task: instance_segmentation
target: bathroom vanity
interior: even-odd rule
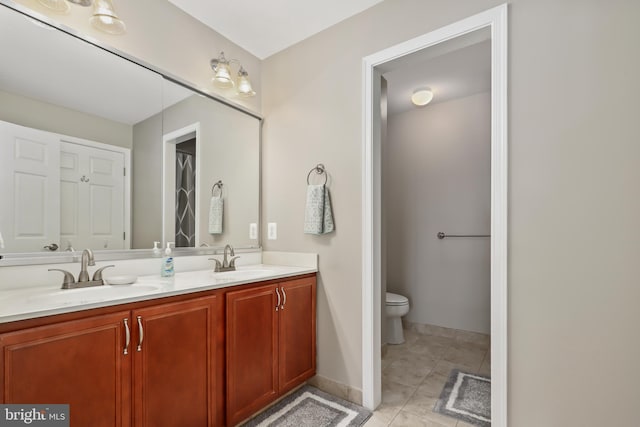
[[[109,296],[118,292],[117,286],[106,286],[100,301],[92,301],[90,292],[78,300],[78,292],[88,290],[61,290],[49,295],[52,303],[48,305],[33,291],[5,291],[0,296],[3,307],[10,308],[0,324],[0,377],[2,381],[0,401],[4,403],[70,403],[71,426],[232,426],[250,416],[315,374],[316,354],[316,270],[300,267],[258,266],[227,273],[204,271],[186,272],[164,281],[157,276],[140,277],[135,285],[122,286],[125,300]],[[67,291],[68,305],[58,295]]]

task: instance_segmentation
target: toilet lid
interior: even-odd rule
[[[404,296],[388,292],[386,294],[386,305],[404,305],[408,304],[408,300],[409,299]]]

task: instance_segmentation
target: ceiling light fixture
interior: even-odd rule
[[[117,16],[111,0],[95,0],[92,17],[90,19],[91,24],[98,30],[114,35],[124,34],[126,31],[125,23]]]
[[[39,3],[54,12],[64,14],[69,13],[70,7],[66,0],[38,0]]]
[[[428,104],[433,98],[433,92],[428,88],[419,88],[414,91],[411,98],[412,103],[417,106],[424,106]]]
[[[93,2],[93,0],[66,0],[74,4],[85,7],[91,6]]]
[[[219,58],[211,59],[210,64],[215,74],[212,80],[213,84],[218,87],[224,89],[228,89],[236,87],[237,92],[240,96],[247,97],[255,96],[256,92],[252,88],[251,84],[248,77],[248,73],[243,67],[237,59],[227,59],[222,51],[218,57]],[[231,63],[236,63],[239,67],[236,81],[234,81],[231,72]]]

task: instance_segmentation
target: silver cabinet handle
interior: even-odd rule
[[[281,306],[281,310],[284,310],[284,307],[286,303],[286,293],[283,286],[281,289],[283,297],[283,302]]]
[[[144,337],[144,333],[141,316],[137,316],[137,320],[139,329],[139,342],[137,347],[137,351],[140,352],[142,349],[142,345]]]
[[[130,331],[127,318],[126,318],[124,319],[123,319],[125,330],[126,339],[125,340],[125,346],[123,352],[124,356],[128,354],[128,349],[130,342],[131,334],[130,336]]]
[[[278,288],[276,286],[275,290],[277,295],[277,303],[275,309],[275,311],[278,311],[280,306],[281,298]]]

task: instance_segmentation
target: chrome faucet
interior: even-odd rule
[[[219,260],[213,258],[209,260],[214,260],[216,264],[215,265],[214,272],[236,271],[235,260],[240,256],[236,256],[233,248],[231,245],[227,244],[224,249],[224,256],[222,264]],[[228,252],[231,259],[228,259]]]
[[[81,268],[80,272],[78,276],[78,282],[85,282],[89,281],[89,274],[87,268],[89,266],[95,266],[94,256],[91,249],[84,249],[82,253],[81,262]]]
[[[107,268],[115,266],[113,265],[109,265],[102,267],[95,271],[92,279],[90,281],[90,278],[87,267],[90,266],[95,266],[95,262],[93,253],[91,249],[84,249],[82,253],[81,264],[81,270],[78,276],[78,281],[75,281],[73,274],[65,270],[59,269],[50,269],[47,271],[61,271],[64,275],[62,289],[70,289],[105,285],[102,276],[102,271]]]

